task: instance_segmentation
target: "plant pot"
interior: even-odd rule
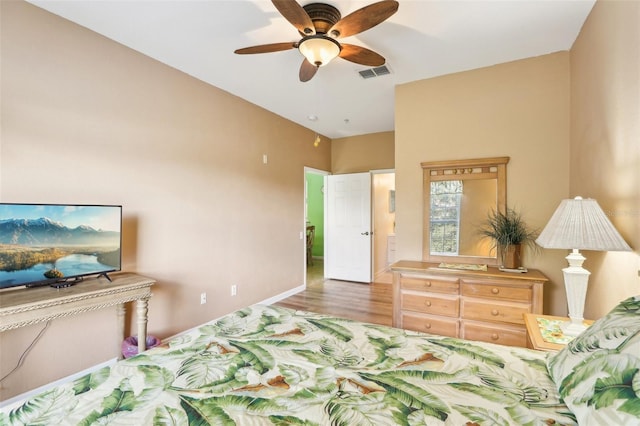
[[[511,245],[501,250],[502,258],[502,267],[509,269],[517,269],[522,266],[521,259],[521,245]]]

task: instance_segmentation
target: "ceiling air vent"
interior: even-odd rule
[[[377,67],[368,69],[360,71],[359,72],[360,76],[364,79],[367,79],[377,77],[384,75],[390,74],[390,70],[388,69],[386,65],[385,65]]]

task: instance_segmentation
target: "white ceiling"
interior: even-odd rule
[[[253,55],[235,55],[234,49],[261,44],[296,41],[300,38],[295,28],[281,16],[269,0],[28,0],[33,4],[79,24],[168,65],[331,138],[335,138],[394,130],[394,86],[412,81],[570,49],[596,0],[401,0],[398,12],[386,21],[367,31],[339,41],[368,47],[385,57],[392,74],[363,80],[357,72],[368,68],[338,58],[319,70],[311,81],[302,84],[297,78],[302,56],[297,50]],[[339,9],[344,16],[375,1],[324,0]],[[298,0],[304,5],[318,0]],[[317,116],[317,121],[310,121],[309,116]]]

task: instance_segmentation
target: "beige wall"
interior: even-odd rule
[[[393,169],[395,164],[394,155],[394,132],[382,132],[357,136],[341,138],[332,140],[332,172],[336,174],[366,172],[372,170],[376,170]]]
[[[543,227],[560,200],[568,196],[569,186],[569,52],[561,52],[553,54],[405,84],[398,87],[396,93],[395,167],[396,171],[396,226],[398,257],[404,259],[420,259],[422,254],[422,175],[421,162],[454,159],[510,156],[510,161],[507,167],[507,203],[521,212],[528,224],[533,227]],[[524,265],[542,270],[552,281],[545,289],[545,311],[559,315],[567,312],[561,271],[565,259],[556,259],[553,253],[543,252],[535,256],[525,250]]]
[[[330,170],[330,142],[313,148],[313,132],[22,1],[1,1],[2,80],[1,85],[0,199],[5,202],[93,203],[122,204],[124,215],[123,269],[158,279],[150,305],[149,331],[163,338],[242,307],[294,289],[304,283],[304,241],[298,237],[304,229],[304,166]],[[23,367],[1,384],[0,400],[114,357],[115,310],[110,309],[55,321],[29,355]],[[11,370],[43,325],[38,325],[0,334],[0,377]],[[238,297],[230,297],[230,284],[238,285]],[[200,292],[208,292],[208,304],[200,305]],[[262,154],[268,154],[268,165],[262,165]]]
[[[634,251],[627,253],[585,252],[585,268],[591,271],[585,311],[585,317],[599,318],[625,297],[640,294],[640,258],[639,254],[640,246],[640,1],[598,1],[592,11],[571,51],[571,132],[570,195],[595,198]]]

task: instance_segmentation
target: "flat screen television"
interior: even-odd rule
[[[69,286],[90,275],[103,275],[108,279],[107,273],[121,270],[121,246],[122,206],[116,205],[84,205],[0,203],[0,290],[12,287],[50,285],[57,287]]]

